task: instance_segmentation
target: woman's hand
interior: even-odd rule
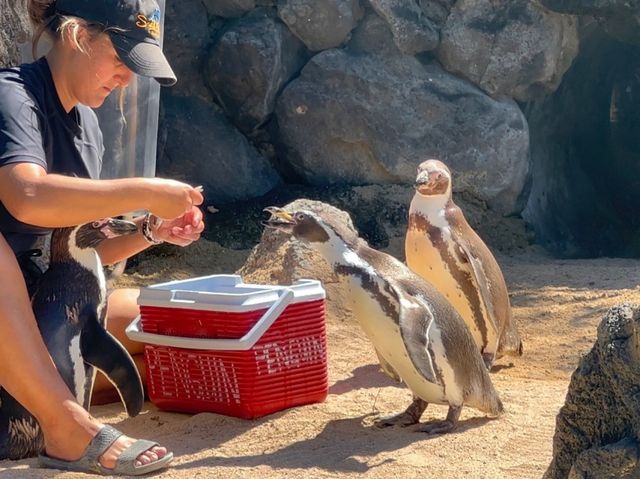
[[[194,219],[194,207],[202,204],[204,199],[201,192],[197,189],[185,183],[169,179],[155,178],[145,179],[150,184],[153,191],[149,198],[150,205],[147,209],[157,217],[171,220],[185,217],[188,222]],[[179,222],[178,226],[185,227],[189,225]],[[201,212],[198,217],[198,221],[201,222],[202,218]],[[193,229],[197,227],[197,224],[192,224]]]
[[[161,240],[173,244],[181,246],[186,246],[199,239],[201,234],[204,229],[203,215],[200,209],[193,205],[189,211],[178,217],[170,220],[163,220],[153,231],[153,235],[156,240]]]

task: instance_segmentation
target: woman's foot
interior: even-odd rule
[[[66,419],[58,419],[55,424],[42,427],[45,438],[45,446],[46,454],[50,457],[68,461],[74,461],[82,457],[88,445],[103,426],[78,404],[71,402],[64,405],[70,413]],[[106,450],[99,460],[102,466],[109,469],[113,469],[120,454],[136,440],[122,435]],[[136,467],[147,465],[164,457],[168,452],[166,448],[161,446],[154,446],[148,450],[140,454],[135,462]]]
[[[106,468],[113,469],[120,454],[137,440],[124,436],[120,436],[106,452],[100,457],[100,463]],[[149,464],[163,458],[167,453],[167,448],[160,446],[155,446],[141,454],[135,462],[136,467]]]

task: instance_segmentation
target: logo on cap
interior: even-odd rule
[[[137,16],[136,26],[145,29],[152,37],[156,38],[160,38],[160,23],[161,13],[159,9],[155,9],[153,13],[148,17],[140,12]]]

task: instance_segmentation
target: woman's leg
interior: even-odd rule
[[[4,338],[0,353],[0,385],[36,417],[42,429],[47,454],[60,459],[75,460],[81,457],[87,445],[102,425],[77,403],[58,373],[47,351],[36,324],[22,275],[12,250],[0,235],[0,269],[3,279],[3,286],[0,290],[0,337]],[[135,441],[123,435],[104,453],[100,460],[104,467],[112,468],[119,454]],[[141,464],[147,464],[168,453],[164,447],[155,447],[137,457]]]
[[[139,308],[137,304],[137,300],[139,293],[139,289],[117,289],[109,293],[107,307],[107,329],[127,350],[131,355],[140,373],[144,385],[145,383],[145,370],[143,358],[144,344],[130,340],[125,333],[126,328],[139,313]],[[105,404],[120,401],[120,397],[112,383],[111,383],[102,373],[98,373],[93,389],[92,404]]]

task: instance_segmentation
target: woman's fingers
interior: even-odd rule
[[[157,216],[164,219],[172,219],[180,217],[190,212],[204,201],[202,193],[196,188],[184,183],[178,181],[159,178],[152,178],[147,180],[153,191],[151,192],[153,205],[150,208],[151,212]]]

